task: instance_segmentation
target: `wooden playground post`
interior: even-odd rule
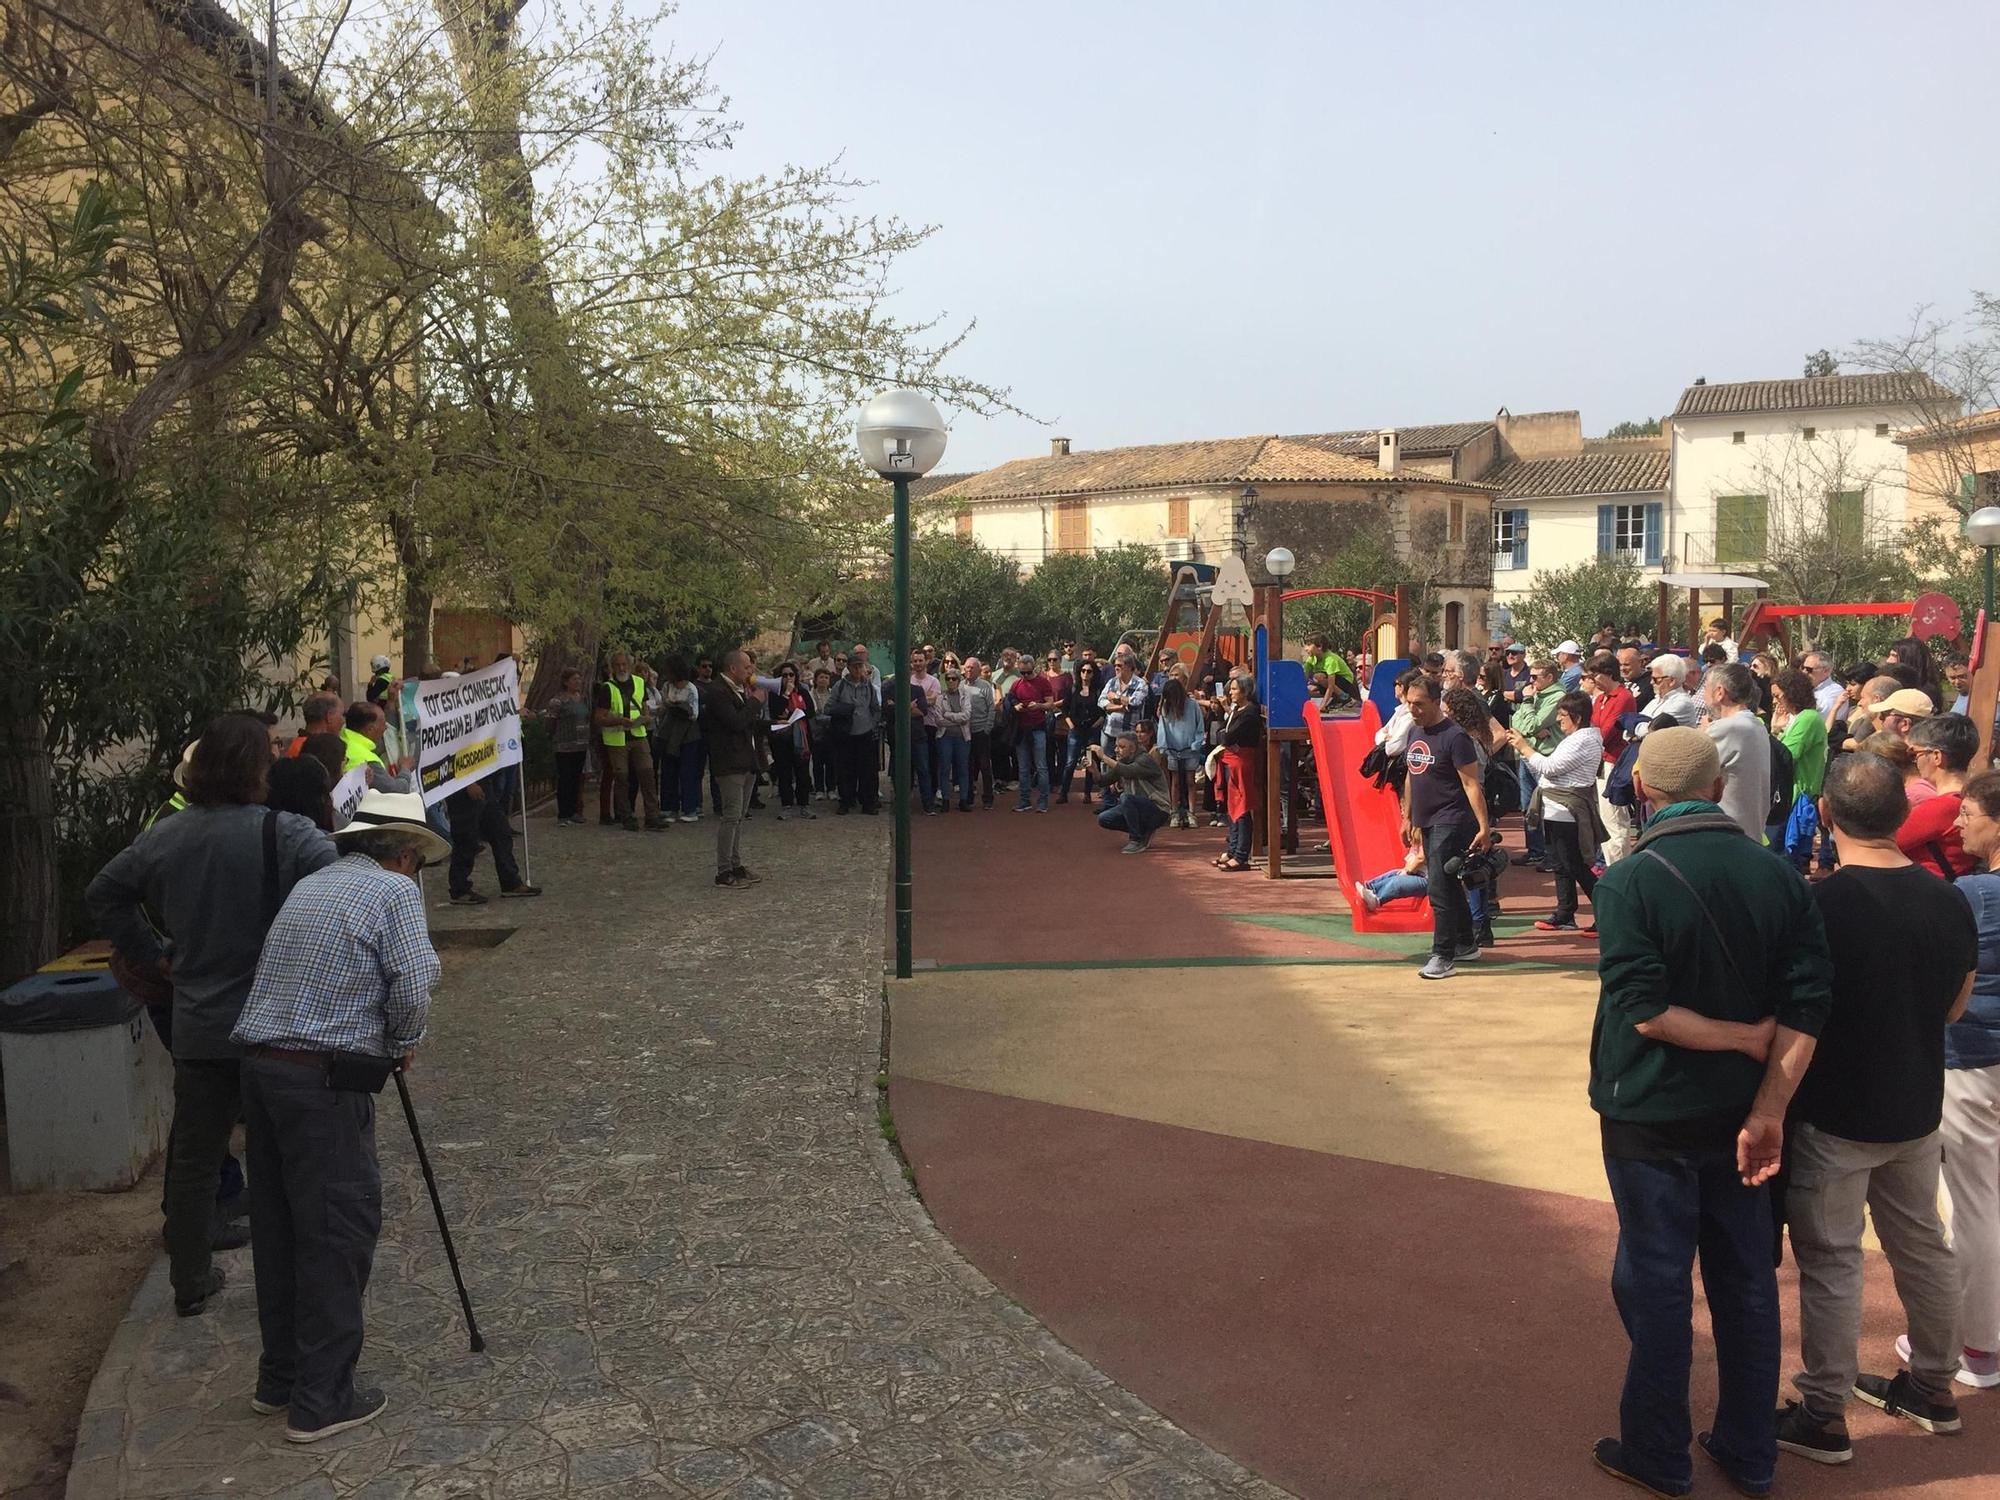
[[[1971,678],[1968,688],[1968,712],[1980,732],[1979,746],[1973,762],[1974,769],[1983,770],[1992,764],[1994,753],[1994,725],[1996,710],[2000,710],[2000,650],[1995,650],[1996,642],[1993,627],[1982,610],[1977,616],[1971,635]]]

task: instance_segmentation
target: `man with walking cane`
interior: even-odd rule
[[[296,884],[271,927],[252,987],[230,1039],[243,1048],[242,1085],[250,1176],[250,1210],[262,1353],[252,1408],[262,1415],[289,1409],[286,1440],[309,1444],[372,1421],[387,1407],[380,1389],[357,1389],[353,1378],[363,1339],[363,1301],[381,1225],[381,1184],[374,1137],[375,1096],[421,1043],[439,962],[430,942],[416,874],[451,848],[429,825],[417,794],[370,792],[335,839],[341,858]]]

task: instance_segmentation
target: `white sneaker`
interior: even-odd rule
[[[1366,886],[1362,886],[1359,893],[1361,902],[1365,910],[1371,913],[1377,912],[1381,904],[1381,899],[1373,889]]]
[[[1420,977],[1427,980],[1441,980],[1455,977],[1456,970],[1451,960],[1442,955],[1433,954],[1420,971]]]
[[[1975,1389],[1989,1389],[2000,1387],[2000,1354],[1982,1352],[1965,1349],[1961,1353],[1959,1369],[1954,1378],[1957,1383]],[[1911,1344],[1907,1334],[1902,1334],[1895,1341],[1896,1356],[1906,1365],[1911,1361]]]
[[[679,816],[679,821],[683,823],[695,823],[699,821],[699,814],[692,814],[684,813]]]

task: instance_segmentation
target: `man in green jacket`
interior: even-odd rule
[[[1510,727],[1522,734],[1536,753],[1547,755],[1564,738],[1555,710],[1564,694],[1554,661],[1542,659],[1529,666],[1526,685],[1520,690]],[[1515,864],[1547,868],[1547,855],[1543,828],[1538,824],[1524,830],[1524,853],[1515,857]],[[1538,784],[1538,776],[1530,769],[1525,756],[1517,757],[1517,775],[1521,808],[1528,807]]]
[[[1600,998],[1592,1038],[1590,1092],[1621,1235],[1611,1285],[1632,1347],[1620,1405],[1620,1437],[1600,1439],[1593,1454],[1600,1467],[1660,1495],[1687,1495],[1692,1483],[1688,1383],[1692,1358],[1692,1266],[1699,1251],[1717,1351],[1718,1397],[1713,1431],[1701,1434],[1701,1446],[1742,1493],[1767,1492],[1775,1474],[1780,1338],[1769,1180],[1778,1170],[1786,1112],[1830,1009],[1832,965],[1825,930],[1809,890],[1781,857],[1753,842],[1718,805],[1723,777],[1714,743],[1699,730],[1672,726],[1644,738],[1633,774],[1639,796],[1656,808],[1630,857],[1610,867],[1593,894],[1601,937]]]

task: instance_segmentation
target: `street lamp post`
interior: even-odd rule
[[[1993,622],[1995,607],[1995,550],[2000,547],[2000,507],[1989,506],[1974,511],[1965,522],[1965,534],[1972,543],[1982,549],[1984,554],[1984,580],[1983,605],[1989,623]]]
[[[911,634],[909,568],[910,538],[910,480],[928,472],[942,459],[948,433],[934,404],[916,391],[898,390],[877,394],[862,407],[855,432],[863,461],[878,474],[891,480],[894,488],[892,584],[894,599],[895,663],[903,674],[904,692],[893,718],[894,775],[894,878],[896,922],[896,978],[909,978],[912,971],[912,885],[909,794],[911,773],[910,678]]]

